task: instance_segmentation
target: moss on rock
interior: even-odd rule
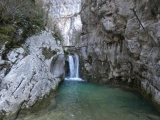
[[[22,108],[24,109],[20,108],[21,109],[17,110],[18,112],[17,113],[17,117],[15,118],[22,119],[25,115],[33,113],[37,113],[44,109],[49,109],[49,107],[55,105],[56,104],[55,99],[56,93],[58,86],[56,89],[52,89],[49,94],[49,95],[44,96],[42,99],[38,99],[40,100],[35,103],[35,104],[28,108]]]
[[[51,50],[51,48],[42,48],[42,53],[45,57],[45,59],[49,59],[53,56],[59,51],[57,50]]]

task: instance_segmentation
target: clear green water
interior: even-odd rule
[[[132,92],[127,91],[123,89],[119,88],[112,87],[104,85],[100,85],[92,83],[85,82],[79,81],[64,81],[61,85],[58,91],[58,93],[56,99],[56,105],[52,106],[48,109],[43,111],[38,114],[33,114],[25,117],[23,120],[160,120],[159,114],[160,115],[156,109],[138,95]]]

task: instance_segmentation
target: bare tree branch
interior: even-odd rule
[[[141,22],[137,15],[135,10],[133,9],[135,8],[130,8],[130,10],[132,10],[137,19],[142,27],[144,31],[146,31]]]

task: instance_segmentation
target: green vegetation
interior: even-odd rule
[[[3,34],[0,33],[0,46],[4,44],[6,41],[10,42],[11,41],[11,37],[7,35]]]
[[[16,25],[23,30],[22,36],[24,39],[31,35],[32,35],[41,31],[44,27],[43,19],[42,14],[39,13],[38,15],[34,15],[34,13],[32,13],[30,17],[28,17],[24,15],[18,15],[16,21]]]
[[[53,50],[50,48],[42,48],[42,53],[45,57],[45,59],[50,59],[53,55],[58,54],[56,53],[60,51],[57,49],[58,50]]]
[[[59,40],[60,44],[62,42],[62,38],[60,34],[61,33],[56,32],[51,35],[55,38],[57,45]]]
[[[10,49],[16,48],[21,46],[21,44],[25,42],[26,38],[27,38],[32,35],[38,33],[42,30],[44,29],[44,25],[43,14],[42,10],[37,6],[35,4],[34,0],[0,0],[0,48],[6,43],[5,48],[6,46],[6,49],[4,53],[3,51],[2,58],[4,59],[6,58],[6,54],[10,51]]]
[[[9,25],[7,26],[0,27],[0,48],[5,42],[9,41],[7,42],[10,43],[13,36],[15,32],[15,28],[13,26]]]
[[[0,27],[0,32],[3,34],[7,35],[11,35],[15,32],[15,28],[13,26],[9,25],[8,26]]]
[[[48,109],[52,106],[55,105],[55,99],[56,93],[58,86],[56,88],[51,90],[49,94],[43,97],[41,100],[37,101],[36,102],[34,105],[28,108],[20,109],[18,115],[17,113],[18,117],[22,118],[21,117],[23,118],[23,114],[24,115],[31,113],[37,113],[42,110],[44,109]]]
[[[55,39],[61,41],[62,39],[59,33],[54,33],[53,36]]]
[[[1,0],[0,3],[0,48],[7,40],[9,44],[10,43],[11,43],[10,47],[15,44],[20,44],[28,37],[39,32],[43,29],[44,29],[44,26],[42,10],[40,10],[38,6],[35,5],[34,0],[26,0],[28,1],[20,0]]]

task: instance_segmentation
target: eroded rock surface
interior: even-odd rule
[[[28,108],[34,105],[36,102],[41,100],[46,96],[50,94],[50,91],[56,89],[57,86],[59,82],[63,79],[64,75],[64,56],[63,52],[62,47],[57,45],[55,40],[53,37],[51,32],[44,32],[39,35],[31,36],[33,37],[28,38],[26,42],[23,46],[23,48],[18,48],[14,49],[7,54],[7,60],[10,64],[10,69],[7,74],[1,77],[0,92],[0,109],[4,114],[11,115],[15,115],[16,116],[18,110],[24,108]],[[48,51],[50,54],[46,54]],[[11,118],[14,119],[14,117]]]
[[[80,35],[82,30],[82,27],[81,18],[79,14],[81,10],[81,0],[40,0],[42,1],[36,0],[36,3],[40,5],[41,5],[45,12],[46,16],[45,15],[46,23],[47,27],[55,31],[54,35],[61,38],[63,40],[62,44],[65,46],[70,46],[74,45],[78,42],[79,42]]]
[[[88,80],[93,81],[104,83],[111,83],[119,85],[119,84],[123,83],[130,86],[138,88],[141,92],[146,91],[142,94],[149,96],[151,100],[159,104],[160,104],[160,92],[159,88],[160,78],[160,71],[159,63],[160,58],[159,54],[160,50],[159,48],[160,26],[160,4],[159,0],[139,0],[135,1],[121,0],[113,0],[115,1],[107,0],[93,0],[95,1],[87,0],[83,0],[82,6],[86,6],[82,10],[81,15],[83,27],[82,33],[82,37],[79,46],[84,64],[83,70],[85,70],[84,75]]]

